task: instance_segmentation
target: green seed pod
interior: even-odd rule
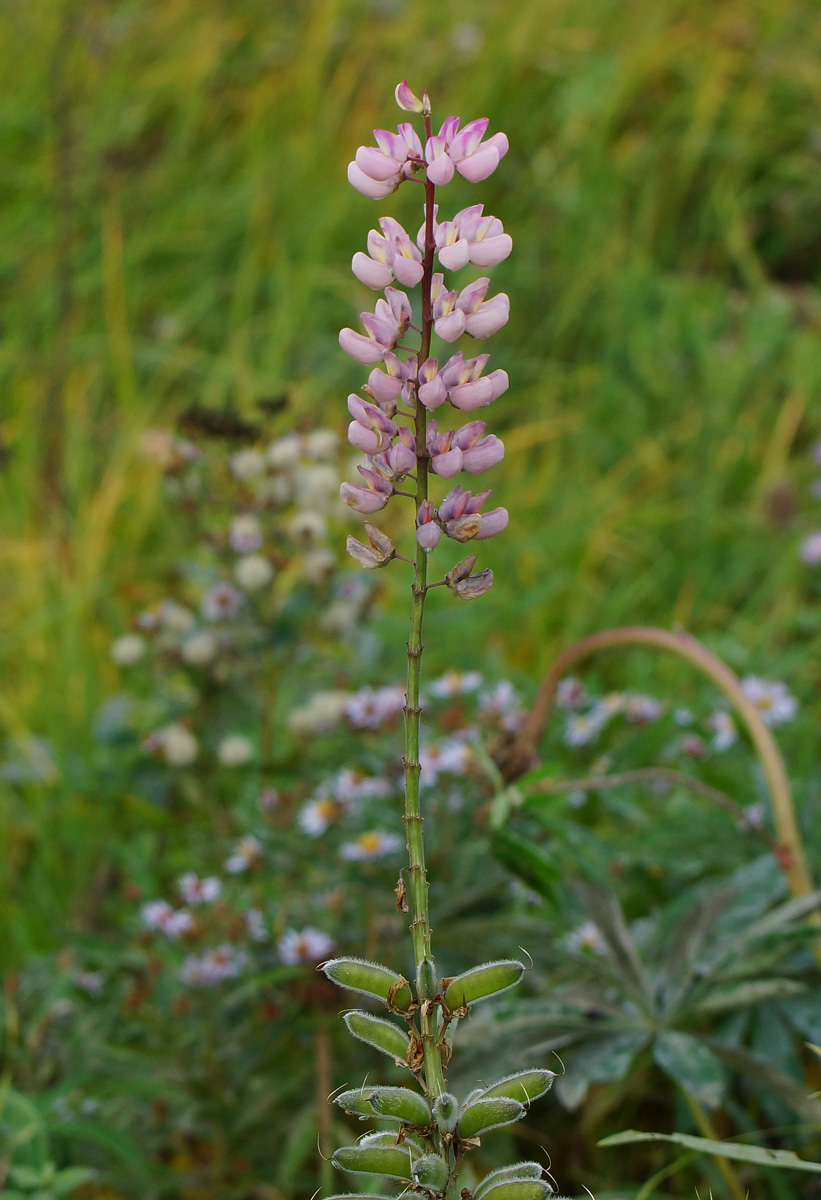
[[[532,1161],[525,1161],[496,1169],[483,1178],[473,1191],[474,1200],[481,1200],[487,1191],[497,1184],[514,1180],[542,1180],[545,1174],[544,1170],[540,1164]]]
[[[459,1136],[464,1139],[474,1137],[493,1129],[513,1122],[521,1118],[525,1111],[525,1106],[514,1100],[501,1097],[491,1099],[479,1098],[464,1108],[459,1119],[458,1128]]]
[[[423,959],[418,968],[416,981],[417,987],[417,993],[421,1002],[427,999],[433,999],[437,992],[436,981],[433,964],[427,959]]]
[[[402,976],[384,966],[361,959],[351,957],[332,959],[322,964],[322,969],[328,978],[341,987],[364,994],[371,995],[387,1003],[389,999],[394,1007],[403,1011],[409,1009],[413,999],[409,984]]]
[[[433,1117],[437,1127],[442,1134],[451,1134],[455,1131],[460,1111],[458,1100],[451,1093],[443,1093],[433,1102]]]
[[[545,1180],[527,1179],[507,1179],[495,1183],[482,1192],[482,1200],[543,1200],[552,1195],[553,1189]]]
[[[522,1071],[503,1078],[484,1090],[482,1094],[485,1098],[504,1097],[516,1100],[523,1104],[527,1104],[545,1094],[551,1087],[556,1073],[546,1069],[532,1069]]]
[[[394,1146],[398,1144],[396,1131],[381,1130],[368,1133],[359,1139],[359,1145],[378,1146]],[[412,1159],[416,1158],[425,1151],[425,1144],[422,1138],[416,1133],[407,1133],[400,1144],[409,1151]]]
[[[378,1089],[374,1086],[364,1086],[346,1091],[335,1097],[335,1103],[347,1113],[352,1115],[356,1115],[363,1119],[373,1116],[373,1110],[369,1101],[372,1094]]]
[[[398,1120],[413,1125],[425,1127],[431,1123],[431,1114],[427,1102],[420,1094],[404,1087],[381,1087],[372,1089],[369,1101],[372,1108],[379,1116]]]
[[[407,1147],[392,1145],[388,1146],[360,1143],[359,1145],[343,1147],[336,1151],[332,1158],[332,1163],[336,1168],[358,1173],[379,1174],[406,1181],[411,1181],[411,1156]]]
[[[420,1186],[442,1192],[446,1188],[449,1171],[447,1162],[441,1156],[434,1154],[427,1154],[417,1159],[413,1166],[413,1179]]]
[[[399,1065],[406,1065],[406,1057],[410,1038],[403,1031],[386,1019],[376,1017],[361,1010],[353,1010],[345,1014],[343,1018],[350,1033],[356,1038],[380,1050],[392,1058]]]
[[[337,1194],[327,1198],[327,1200],[385,1200],[385,1196],[379,1196],[372,1194],[358,1194],[344,1193],[342,1194]]]
[[[452,1012],[457,1013],[466,1009],[468,1005],[477,1001],[500,993],[514,986],[520,981],[525,969],[524,964],[514,960],[501,960],[480,965],[448,981],[442,981],[446,985],[444,1000],[446,1007]]]

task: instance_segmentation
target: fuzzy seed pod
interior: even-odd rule
[[[524,964],[514,960],[500,960],[477,966],[457,977],[443,980],[445,1005],[452,1012],[462,1015],[468,1005],[477,1001],[500,993],[514,986],[520,981],[525,969]]]
[[[501,1079],[482,1092],[484,1098],[507,1097],[526,1105],[546,1093],[551,1087],[556,1073],[546,1069],[533,1069],[522,1071]]]
[[[443,1093],[433,1102],[433,1117],[437,1127],[442,1134],[451,1134],[455,1131],[460,1112],[458,1100],[451,1093]]]
[[[495,1128],[511,1123],[521,1118],[525,1112],[524,1106],[516,1101],[505,1098],[495,1098],[491,1099],[479,1098],[466,1106],[461,1113],[458,1124],[459,1136],[464,1139],[475,1137]]]
[[[369,1144],[361,1144],[356,1146],[342,1147],[335,1152],[332,1158],[332,1165],[338,1169],[359,1173],[380,1174],[393,1178],[408,1181],[412,1180],[411,1167],[411,1157],[409,1149],[404,1146],[385,1146]]]
[[[380,1050],[401,1066],[406,1064],[409,1041],[408,1035],[389,1021],[372,1015],[361,1010],[354,1010],[345,1014],[343,1018],[350,1033],[356,1038]]]
[[[331,959],[322,965],[322,969],[328,978],[339,986],[364,994],[371,995],[402,1011],[406,1011],[410,1006],[413,999],[409,984],[402,976],[382,965],[351,957]]]
[[[433,999],[436,994],[436,981],[432,963],[427,959],[423,959],[419,966],[417,973],[417,991],[420,1002],[427,999]]]
[[[446,1188],[449,1171],[447,1162],[441,1156],[434,1154],[427,1154],[417,1159],[413,1166],[413,1179],[418,1185],[441,1192]]]
[[[496,1169],[483,1178],[473,1191],[474,1200],[482,1200],[486,1192],[498,1184],[515,1180],[543,1180],[545,1173],[543,1167],[538,1163],[531,1161],[525,1161]]]
[[[420,1094],[404,1087],[381,1087],[372,1089],[369,1101],[373,1111],[382,1117],[398,1120],[411,1125],[426,1127],[431,1123],[431,1113],[426,1101]]]
[[[507,1178],[495,1183],[482,1192],[482,1200],[543,1200],[552,1195],[553,1189],[547,1182],[541,1179],[513,1179]]]
[[[351,1115],[357,1115],[361,1120],[373,1116],[373,1109],[370,1104],[370,1096],[378,1089],[374,1086],[364,1086],[343,1092],[334,1098],[334,1102],[347,1113]]]

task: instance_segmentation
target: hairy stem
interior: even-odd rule
[[[436,990],[435,969],[431,948],[431,935],[420,794],[421,765],[419,758],[421,658],[423,650],[422,633],[427,577],[427,559],[425,551],[417,544],[412,597],[410,632],[408,642],[408,676],[405,712],[405,808],[404,812],[410,867],[411,928],[420,1004],[420,1026],[426,1087],[431,1096],[445,1091],[441,1052],[438,1042],[437,1010],[433,1003]],[[431,291],[434,252],[433,219],[435,188],[426,178],[425,185],[426,212],[422,288],[422,318],[421,343],[417,359],[417,379],[422,364],[429,357],[432,328]],[[414,395],[415,448],[417,459],[415,506],[416,513],[428,494],[428,460],[426,444],[426,409]],[[430,137],[430,118],[425,118],[426,136]]]

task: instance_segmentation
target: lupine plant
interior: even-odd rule
[[[354,510],[371,517],[395,497],[411,501],[416,534],[415,558],[407,560],[383,531],[366,521],[367,545],[349,537],[348,551],[365,569],[378,569],[399,558],[413,567],[405,720],[404,819],[409,854],[408,887],[400,874],[396,905],[411,914],[414,969],[412,981],[392,968],[356,958],[334,958],[322,966],[331,981],[384,1003],[388,1018],[355,1008],[343,1017],[352,1036],[380,1050],[415,1077],[417,1088],[365,1084],[336,1096],[336,1103],[351,1115],[387,1118],[399,1129],[371,1133],[334,1153],[333,1164],[342,1171],[383,1176],[430,1197],[459,1195],[464,1157],[488,1131],[520,1120],[530,1103],[550,1089],[554,1073],[543,1069],[524,1070],[477,1088],[461,1101],[448,1090],[446,1074],[452,1050],[450,1033],[475,1003],[517,985],[526,968],[519,960],[485,962],[455,977],[440,977],[433,955],[420,792],[420,693],[423,615],[428,591],[443,584],[464,600],[480,597],[493,583],[491,569],[475,572],[476,552],[458,561],[435,583],[428,583],[428,557],[444,537],[460,544],[487,539],[505,528],[509,515],[503,507],[481,512],[491,491],[471,492],[458,483],[437,505],[430,494],[431,475],[453,480],[458,473],[481,474],[500,461],[505,448],[479,419],[442,432],[428,413],[448,404],[469,414],[497,399],[509,385],[505,371],[484,372],[489,356],[466,357],[459,350],[443,365],[432,354],[432,335],[450,344],[464,334],[484,340],[507,322],[509,305],[504,293],[486,299],[491,281],[485,276],[460,289],[448,287],[434,262],[453,272],[467,265],[492,266],[507,257],[513,246],[500,221],[477,204],[441,221],[436,192],[458,173],[473,183],[489,177],[509,147],[502,132],[485,139],[488,119],[473,120],[460,129],[460,118],[448,117],[434,135],[428,94],[419,99],[404,81],[395,89],[399,108],[422,117],[425,145],[409,121],[394,132],[375,130],[376,146],[359,147],[347,173],[351,184],[368,197],[384,198],[408,180],[424,184],[424,221],[416,243],[393,218],[383,218],[368,238],[368,255],[356,254],[352,266],[359,280],[386,293],[372,312],[361,314],[366,335],[344,328],[339,343],[355,360],[373,367],[362,397],[349,395],[349,441],[368,455],[368,465],[359,467],[362,484],[343,483],[340,495]],[[540,1200],[553,1190],[540,1163],[526,1162],[498,1169],[480,1182],[474,1196],[495,1200]],[[410,297],[391,284],[421,285],[421,320],[416,326]],[[413,492],[397,486],[409,479]],[[409,345],[412,330],[419,342]]]

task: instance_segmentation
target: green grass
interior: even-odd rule
[[[259,418],[256,399],[287,394],[290,405],[275,428],[318,422],[344,427],[344,398],[360,376],[337,348],[336,333],[369,300],[347,271],[350,257],[382,210],[413,221],[411,188],[382,205],[365,200],[345,184],[344,165],[373,125],[393,122],[391,91],[401,77],[431,92],[438,113],[486,114],[511,136],[511,155],[480,195],[514,235],[515,254],[495,275],[512,296],[513,320],[494,344],[494,361],[510,370],[512,388],[490,417],[509,447],[494,493],[511,508],[511,529],[482,555],[497,570],[497,587],[480,605],[457,609],[436,596],[428,638],[432,668],[493,658],[536,680],[558,646],[592,629],[623,622],[682,623],[741,668],[786,678],[816,719],[821,616],[817,584],[795,556],[798,537],[813,525],[804,491],[809,447],[821,431],[817,410],[821,355],[819,268],[821,17],[814,1],[524,0],[515,8],[487,0],[447,7],[430,0],[261,4],[260,0],[170,0],[162,4],[35,0],[8,10],[0,38],[1,276],[6,296],[0,357],[3,444],[9,448],[1,500],[3,723],[11,751],[43,737],[53,760],[53,778],[2,801],[6,870],[1,916],[31,927],[22,944],[47,945],[79,911],[72,905],[117,827],[123,801],[116,785],[89,792],[94,714],[116,680],[107,653],[111,635],[153,591],[179,534],[158,521],[158,478],[135,454],[135,434],[150,424],[168,425],[193,401]],[[686,688],[687,674],[639,655],[601,669],[610,682]],[[379,624],[392,638],[400,674],[406,598],[392,580]],[[811,721],[783,739],[795,762],[812,763]],[[459,180],[447,197],[460,207],[480,194]]]

